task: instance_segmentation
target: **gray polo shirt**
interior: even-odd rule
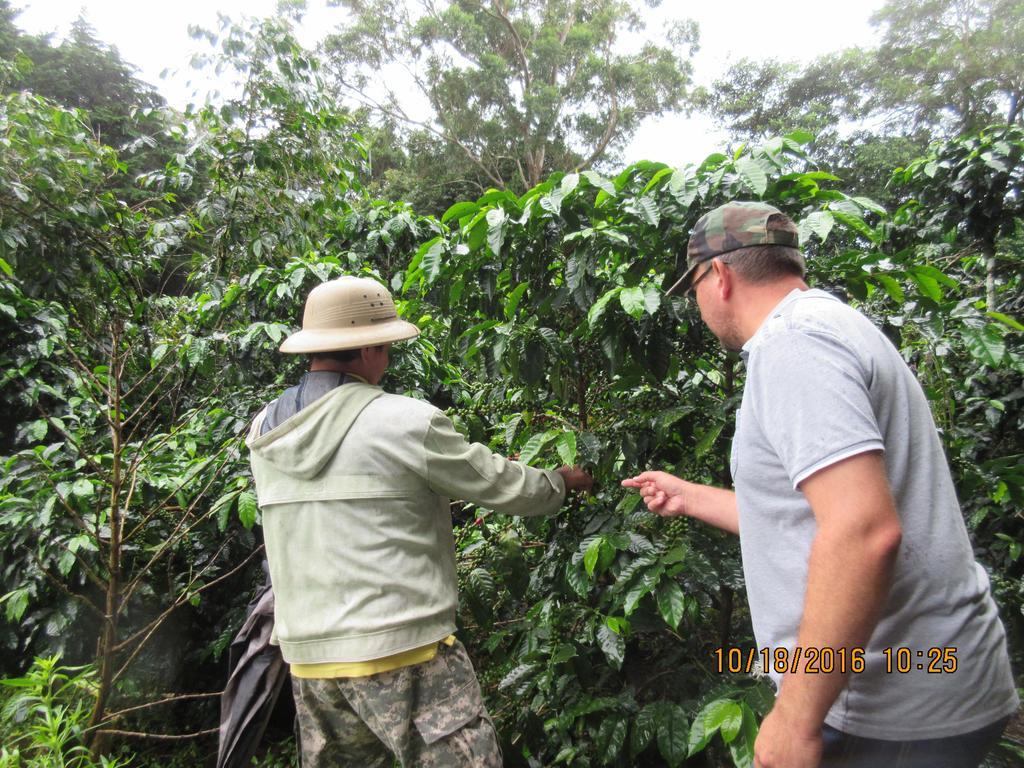
[[[732,472],[736,489],[743,564],[754,631],[760,649],[794,648],[803,608],[810,548],[816,531],[815,518],[798,485],[810,475],[843,459],[867,451],[882,451],[903,531],[892,587],[880,620],[865,652],[866,671],[851,675],[825,720],[829,725],[857,736],[895,740],[945,737],[975,730],[1014,712],[1018,705],[1006,648],[1005,633],[992,598],[987,574],[974,558],[944,453],[923,390],[896,349],[868,319],[825,292],[793,290],[768,316],[742,350],[748,373],[732,449]],[[934,649],[955,648],[956,671],[928,672]],[[893,672],[886,672],[885,649],[889,649]],[[897,672],[897,663],[909,661],[909,671]],[[770,672],[777,686],[783,676]]]

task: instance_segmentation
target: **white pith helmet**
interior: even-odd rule
[[[349,276],[344,276],[315,287],[308,296],[305,304],[302,329],[286,338],[279,348],[280,352],[297,354],[355,349],[413,338],[419,334],[419,328],[399,318],[391,295],[385,287],[372,279]]]

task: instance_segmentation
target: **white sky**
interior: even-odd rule
[[[270,15],[275,9],[277,0],[15,0],[15,6],[24,10],[15,23],[27,32],[65,34],[71,23],[82,11],[100,39],[117,48],[125,61],[139,68],[139,78],[156,86],[172,106],[180,107],[223,85],[196,80],[210,76],[189,69],[191,54],[210,50],[187,35],[190,23],[216,30],[218,10],[231,17]],[[851,46],[871,46],[877,39],[877,32],[869,23],[870,14],[882,4],[882,0],[861,0],[849,3],[826,3],[819,0],[729,0],[725,2],[692,2],[688,0],[664,0],[661,7],[650,12],[647,33],[656,38],[666,19],[691,18],[699,22],[701,49],[693,61],[695,83],[708,85],[741,57],[807,61],[821,54]],[[707,154],[725,148],[725,135],[708,116],[694,114],[651,118],[641,127],[625,153],[624,162],[651,159],[675,165],[700,162]],[[345,19],[341,9],[327,8],[323,0],[311,0],[299,39],[311,47],[329,30]],[[159,77],[164,70],[171,70],[165,80]]]

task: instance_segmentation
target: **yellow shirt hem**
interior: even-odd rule
[[[347,678],[364,677],[432,660],[437,654],[437,642],[381,658],[358,662],[333,662],[309,664],[290,664],[291,675],[298,678],[309,679]],[[450,635],[441,641],[450,647],[455,641],[455,635]]]

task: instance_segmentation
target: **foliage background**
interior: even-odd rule
[[[41,765],[56,752],[81,762],[137,751],[136,760],[205,760],[208,750],[152,737],[191,735],[209,745],[229,642],[260,579],[259,519],[241,438],[253,413],[297,377],[302,363],[276,355],[313,284],[350,271],[371,275],[391,285],[403,314],[424,331],[398,353],[387,386],[447,408],[466,435],[537,466],[580,462],[594,470],[598,490],[552,519],[519,520],[455,505],[464,639],[474,656],[511,765],[749,765],[758,721],[772,704],[767,684],[756,676],[716,671],[714,649],[752,646],[736,540],[685,520],[655,520],[617,486],[620,478],[657,465],[699,481],[728,485],[728,440],[744,374],[704,329],[695,308],[662,293],[679,272],[689,229],[702,211],[734,197],[770,200],[798,221],[814,284],[833,291],[871,316],[901,350],[933,404],[979,559],[991,572],[1018,670],[1024,648],[1020,509],[1023,499],[1021,384],[1022,132],[1015,119],[950,136],[886,166],[887,185],[832,174],[818,135],[798,129],[712,155],[697,166],[674,168],[655,162],[554,172],[520,193],[498,188],[448,206],[438,218],[374,196],[364,115],[341,106],[326,64],[294,41],[291,16],[224,26],[213,34],[210,66],[234,67],[247,84],[239,99],[177,114],[128,77],[128,66],[81,29],[64,51],[19,34],[3,3],[0,119],[0,307],[3,476],[0,480],[0,668],[11,680],[1,765]],[[108,115],[100,100],[75,105],[44,76],[61,62],[91,57],[117,75],[137,109]],[[67,726],[56,735],[33,728],[41,720]],[[52,654],[92,670],[64,672]]]

